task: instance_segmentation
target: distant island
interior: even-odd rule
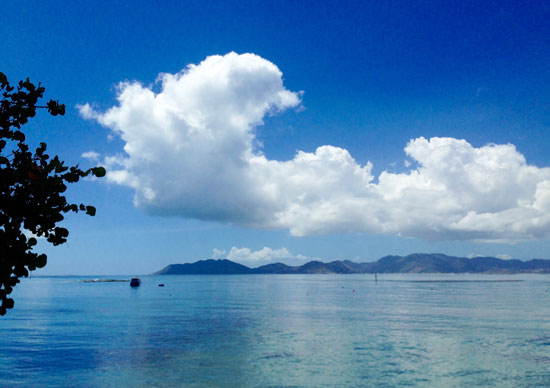
[[[281,263],[269,264],[255,268],[251,268],[225,259],[217,260],[201,260],[194,263],[178,264],[172,264],[153,274],[156,275],[194,275],[217,274],[353,274],[376,273],[463,273],[496,274],[541,273],[550,273],[550,260],[534,259],[529,261],[513,260],[505,260],[493,257],[478,257],[470,258],[449,256],[442,254],[424,254],[416,253],[405,256],[385,256],[374,262],[358,263],[347,260],[342,261],[338,260],[327,263],[316,261],[312,261],[300,266],[291,266]]]

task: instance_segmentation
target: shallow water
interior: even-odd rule
[[[14,293],[16,307],[0,320],[0,387],[7,387],[183,387],[483,387],[550,387],[550,275],[378,275],[378,283],[369,275],[233,275],[229,276],[182,276],[142,277],[142,286],[134,290],[126,283],[84,283],[82,278],[35,278],[23,280]],[[514,282],[497,282],[493,280],[522,280]]]

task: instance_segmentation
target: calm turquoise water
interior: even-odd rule
[[[128,283],[82,283],[80,278],[28,278],[15,288],[16,308],[0,319],[0,386],[7,387],[406,387],[550,387],[550,276],[534,275],[517,276],[379,275],[377,285],[371,275],[275,275],[235,276],[181,276],[143,277],[141,288],[131,289]],[[452,280],[491,280],[514,279],[522,282],[448,282]]]

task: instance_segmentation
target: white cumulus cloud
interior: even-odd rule
[[[254,251],[247,247],[242,247],[240,248],[233,246],[225,258],[229,260],[253,266],[258,266],[281,261],[288,265],[299,265],[311,259],[308,257],[300,254],[294,255],[285,247],[277,249],[274,249],[267,247]]]
[[[265,247],[259,250],[253,251],[249,248],[244,247],[242,248],[232,247],[230,251],[227,256],[227,260],[246,261],[251,262],[268,261],[272,261],[276,259],[289,258],[295,257],[285,248],[275,249]]]
[[[108,181],[134,188],[136,206],[151,214],[172,215],[232,223],[246,227],[287,229],[295,236],[351,232],[392,234],[434,240],[450,239],[492,241],[517,241],[550,237],[550,169],[528,165],[524,157],[511,144],[474,147],[465,140],[450,138],[413,139],[405,147],[408,171],[403,173],[382,172],[375,181],[371,163],[359,165],[346,149],[323,144],[314,152],[298,152],[291,161],[268,160],[256,147],[255,129],[262,124],[265,116],[300,106],[300,94],[284,89],[281,71],[272,63],[256,55],[230,53],[224,56],[212,56],[175,74],[159,75],[160,92],[136,82],[125,82],[118,86],[118,104],[105,112],[96,112],[89,103],[80,107],[82,117],[95,120],[109,128],[125,142],[124,155],[108,157],[105,161],[109,168]]]

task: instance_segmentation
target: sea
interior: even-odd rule
[[[388,274],[368,275],[239,275],[143,276],[140,288],[131,288],[128,282],[105,282],[109,279],[126,280],[130,277],[91,278],[87,277],[35,277],[23,280],[14,290],[15,308],[0,318],[0,387],[438,387],[550,387],[550,275],[494,275]]]

